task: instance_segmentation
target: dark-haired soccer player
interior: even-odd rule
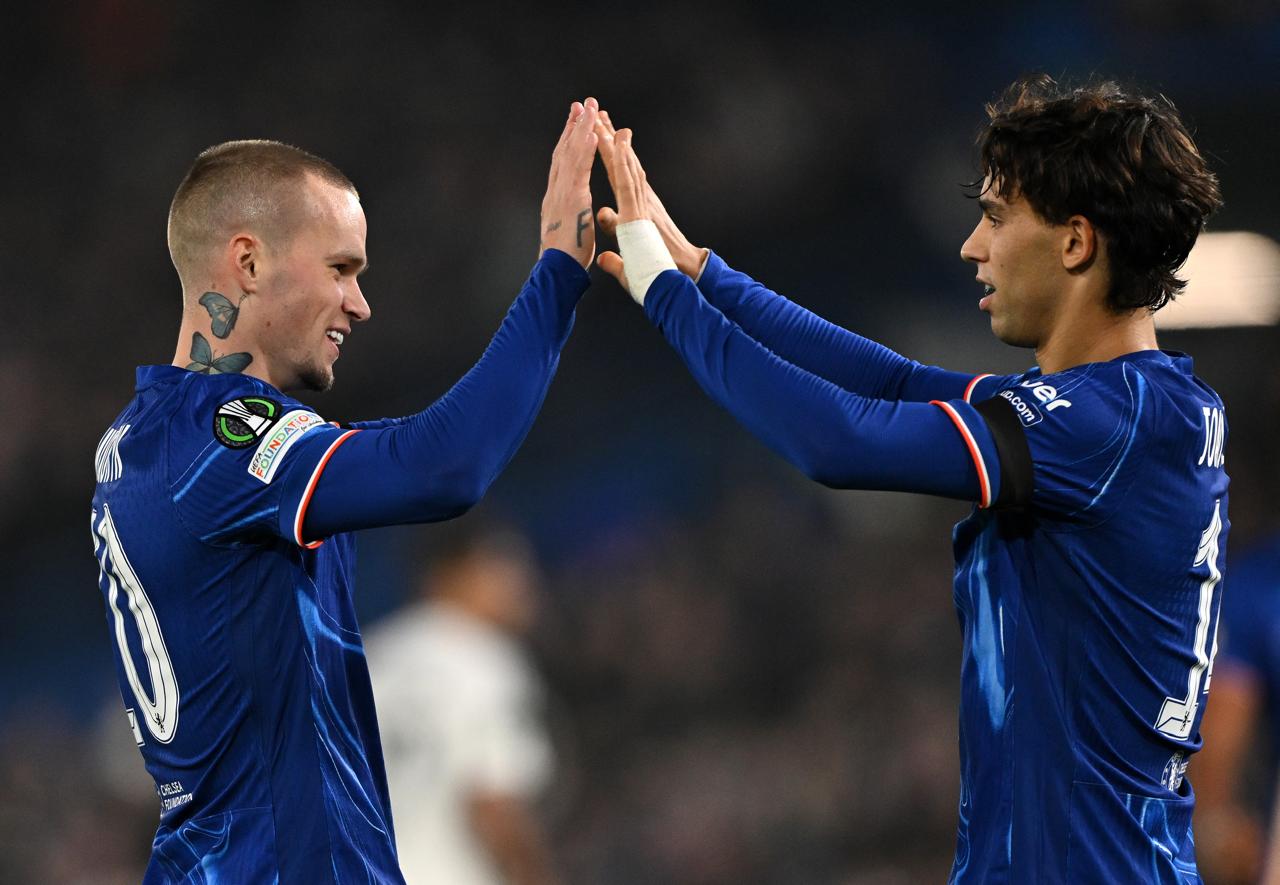
[[[982,140],[981,221],[960,249],[986,291],[979,303],[1001,341],[1035,349],[1038,367],[1016,376],[968,375],[921,365],[822,320],[693,246],[679,233],[648,186],[625,129],[615,133],[602,115],[600,147],[619,206],[600,213],[605,231],[616,228],[621,254],[603,253],[598,262],[628,288],[712,397],[790,462],[827,486],[923,492],[975,501],[978,506],[955,530],[955,595],[963,628],[960,820],[952,883],[1103,883],[1198,882],[1190,824],[1194,798],[1184,770],[1200,743],[1197,731],[1209,682],[1227,524],[1223,402],[1193,375],[1189,357],[1157,350],[1152,315],[1183,287],[1175,274],[1219,199],[1218,186],[1171,105],[1100,84],[1069,90],[1044,77],[1020,81],[993,107]]]
[[[371,313],[356,278],[366,266],[366,220],[355,188],[335,166],[295,148],[269,141],[229,142],[202,152],[178,189],[169,218],[169,245],[184,290],[179,348],[171,365],[139,367],[136,394],[99,443],[91,526],[127,715],[162,804],[146,883],[401,883],[367,666],[353,606],[354,529],[447,519],[469,509],[503,468],[529,430],[555,372],[595,250],[588,179],[595,152],[596,102],[574,103],[553,157],[542,210],[540,259],[481,359],[444,397],[414,416],[337,427],[284,392],[327,389],[344,339]]]

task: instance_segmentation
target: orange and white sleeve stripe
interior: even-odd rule
[[[978,506],[983,509],[989,508],[993,500],[993,491],[989,472],[981,449],[972,433],[956,409],[948,402],[933,400],[930,404],[938,406],[945,412],[960,433],[967,447],[975,466],[979,482],[979,495]],[[966,400],[971,389],[979,378],[969,384],[969,388],[966,392]]]
[[[315,466],[301,497],[294,521],[294,540],[297,545],[306,549],[315,549],[323,544],[323,539],[307,543],[303,538],[302,531],[305,514],[320,477],[333,454],[344,442],[360,430],[351,428],[333,441]]]
[[[963,396],[963,400],[967,403],[971,402],[971,397],[977,385],[983,380],[993,376],[990,372],[977,375],[969,382],[964,391]]]

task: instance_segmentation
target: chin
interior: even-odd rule
[[[1007,323],[1003,323],[993,316],[991,320],[992,333],[1003,343],[1016,347],[1033,348],[1037,346],[1037,342],[1031,337],[1016,329],[1010,329]]]
[[[334,375],[331,368],[311,367],[302,371],[299,376],[299,385],[304,389],[317,392],[326,392],[334,386]]]

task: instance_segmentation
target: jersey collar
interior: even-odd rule
[[[171,365],[144,365],[136,368],[136,390],[140,392],[145,388],[160,383],[175,381],[190,373],[185,369]]]
[[[1087,366],[1104,365],[1108,363],[1152,363],[1173,368],[1188,375],[1193,373],[1193,362],[1191,357],[1182,352],[1169,350],[1148,349],[1128,353],[1102,363],[1087,363],[1071,367],[1055,374],[1061,375],[1079,370]],[[1024,377],[1039,377],[1043,374],[1038,366],[1034,366],[1025,373]]]

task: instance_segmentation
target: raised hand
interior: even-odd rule
[[[693,245],[677,227],[649,182],[637,158],[634,163],[639,175],[642,200],[637,200],[633,208],[638,214],[634,218],[645,217],[653,221],[678,268],[692,278],[696,278],[706,259],[708,250]],[[617,190],[612,169],[619,163],[619,143],[625,139],[627,149],[634,158],[631,129],[616,131],[606,110],[600,110],[595,125],[600,153],[617,197]],[[636,219],[621,217],[622,204],[619,196],[619,210],[606,206],[598,209],[597,218],[602,229],[608,236],[614,236],[618,223]],[[599,266],[621,280],[621,259],[615,252],[604,252],[598,259]]]
[[[598,102],[589,97],[584,103],[574,102],[559,140],[553,152],[546,194],[542,203],[540,226],[540,251],[554,247],[572,256],[585,268],[589,266],[595,251],[595,236],[589,180],[598,140],[595,126],[598,116]]]

